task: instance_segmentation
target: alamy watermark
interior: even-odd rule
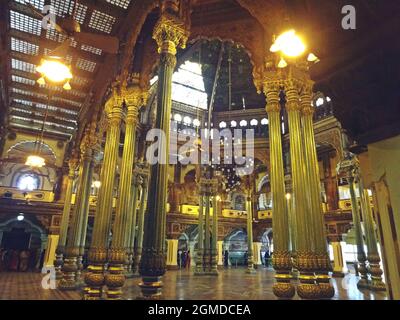
[[[43,289],[47,290],[51,289],[52,290],[56,289],[56,271],[54,266],[44,266],[41,271],[42,274],[46,274],[42,277],[41,285]]]
[[[346,30],[355,30],[356,28],[356,8],[352,5],[346,5],[342,7],[341,13],[345,15],[344,16],[342,19],[341,24],[343,29]]]
[[[161,164],[177,164],[178,162],[183,165],[193,164],[210,165],[234,165],[237,175],[247,175],[252,173],[254,168],[254,129],[224,129],[220,130],[214,129],[201,129],[197,130],[189,128],[178,131],[176,122],[171,122],[171,131],[167,133],[160,129],[152,129],[147,132],[146,141],[151,143],[146,151],[146,160],[150,165]],[[166,134],[169,134],[169,149],[166,148],[168,139]]]

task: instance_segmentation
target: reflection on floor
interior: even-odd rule
[[[230,299],[235,300],[275,300],[276,298],[272,292],[272,285],[274,281],[272,269],[259,268],[256,274],[246,274],[244,269],[235,269],[221,270],[218,277],[212,276],[194,276],[193,273],[186,270],[168,271],[164,277],[164,298],[173,300],[177,299],[181,300],[185,299],[214,300]],[[43,275],[38,273],[0,273],[0,299],[7,299],[18,300],[23,299],[42,300],[57,300],[64,299],[68,300],[81,298],[79,291],[64,291],[48,289],[43,289],[42,284]],[[336,291],[335,300],[379,300],[386,299],[385,293],[374,293],[367,290],[360,292],[356,286],[357,278],[353,275],[348,274],[345,278],[337,278],[333,280]],[[134,299],[141,293],[137,285],[141,280],[138,278],[128,279],[124,291],[125,299]],[[300,299],[296,295],[294,299]]]

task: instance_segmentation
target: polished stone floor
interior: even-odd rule
[[[273,276],[273,269],[259,268],[255,274],[246,274],[244,269],[236,269],[220,270],[219,276],[194,276],[191,271],[184,270],[168,271],[164,277],[164,298],[172,300],[220,300],[224,299],[239,300],[276,300],[272,292]],[[42,284],[43,275],[39,273],[0,273],[0,300],[60,300],[64,299],[69,300],[80,299],[80,293],[76,291],[63,291],[51,289],[43,289]],[[381,300],[386,299],[385,293],[374,293],[367,290],[361,292],[357,289],[356,284],[357,278],[349,273],[345,278],[333,278],[336,294],[334,300]],[[124,299],[134,299],[141,293],[137,285],[141,278],[133,278],[127,280],[124,292]],[[294,299],[300,299],[296,295]]]

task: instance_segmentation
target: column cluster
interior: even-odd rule
[[[273,287],[275,295],[281,298],[290,298],[294,296],[295,291],[291,281],[293,268],[299,271],[297,290],[298,295],[302,298],[332,298],[335,290],[330,282],[329,272],[331,268],[328,254],[320,191],[318,164],[313,126],[312,85],[306,70],[291,65],[286,72],[273,70],[266,71],[263,85],[267,103],[266,109],[269,116],[270,150],[271,172],[270,171],[273,210],[274,244],[273,264],[276,271],[276,282]],[[292,184],[292,190],[291,199],[285,199],[285,190],[282,152],[281,105],[285,105],[288,117]],[[289,230],[294,228],[294,236],[291,245]]]
[[[198,229],[199,231],[195,275],[218,275],[217,267],[218,261],[218,211],[219,209],[217,196],[218,184],[218,178],[207,178],[203,177],[200,178],[199,187],[200,202],[199,211],[199,222]],[[212,209],[212,225],[211,222],[211,207]]]
[[[64,256],[68,229],[70,218],[73,187],[76,173],[76,169],[79,161],[77,153],[74,151],[68,163],[68,169],[67,182],[64,199],[64,205],[63,212],[60,225],[59,239],[56,251],[56,262],[55,260],[56,276],[57,280],[61,280],[63,276],[62,269],[61,271],[64,261]]]
[[[133,190],[133,201],[131,201],[132,189],[132,184],[136,137],[136,128],[138,117],[140,107],[144,105],[147,98],[139,86],[134,86],[123,93],[124,102],[127,109],[125,120],[125,135],[123,153],[120,172],[118,199],[115,218],[112,230],[112,240],[108,255],[108,272],[105,278],[105,283],[108,289],[107,294],[107,299],[120,299],[122,294],[122,290],[125,280],[126,265],[129,260],[129,249],[131,246],[128,236],[134,235],[134,226],[136,223],[136,190]]]
[[[386,290],[385,284],[382,280],[382,271],[380,267],[380,257],[378,252],[375,228],[368,192],[364,187],[359,162],[357,158],[354,154],[347,152],[344,158],[340,163],[338,167],[338,174],[345,178],[349,185],[352,207],[353,226],[355,233],[357,249],[358,270],[360,278],[357,284],[359,289],[365,288],[378,291],[382,291]],[[361,218],[363,218],[367,251],[367,255],[364,249],[364,238],[361,223]],[[356,195],[356,189],[358,189],[359,197],[359,202]]]
[[[285,208],[285,189],[284,174],[281,127],[281,110],[280,99],[281,83],[277,77],[273,74],[268,74],[263,84],[263,88],[267,102],[266,109],[269,119],[269,137],[270,159],[270,178],[273,209],[274,250],[273,257],[273,266],[276,272],[275,277],[276,281],[273,286],[273,291],[276,296],[280,298],[292,298],[295,293],[295,289],[291,281],[291,274],[292,264],[289,245],[289,230],[288,219]]]
[[[64,264],[62,268],[63,276],[60,282],[60,288],[66,290],[77,289],[82,283],[81,274],[83,267],[82,262],[85,246],[86,234],[89,211],[89,201],[94,163],[93,158],[98,147],[97,124],[93,120],[86,128],[83,138],[80,145],[80,163],[78,177],[78,184],[74,207],[72,215],[72,220],[70,225],[66,244]]]

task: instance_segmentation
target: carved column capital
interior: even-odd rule
[[[311,81],[307,81],[303,87],[302,91],[300,95],[300,101],[302,109],[303,114],[306,115],[313,115],[315,108],[312,104],[312,92],[313,82]]]
[[[72,155],[68,162],[69,171],[68,173],[68,177],[72,179],[75,177],[75,172],[79,162],[79,157],[77,152],[75,149],[72,151]]]
[[[142,106],[146,104],[148,96],[148,92],[144,91],[139,86],[135,86],[125,90],[124,95],[124,100],[127,107],[126,124],[131,124],[135,125],[138,120],[139,111]]]
[[[301,111],[300,97],[299,94],[300,89],[298,84],[297,81],[291,80],[286,80],[285,83],[285,87],[286,99],[287,103],[286,104],[286,108],[288,112],[293,111]]]
[[[153,35],[153,39],[157,42],[158,48],[158,53],[168,53],[175,56],[177,47],[184,48],[186,47],[186,43],[188,39],[189,33],[187,30],[185,23],[178,18],[168,13],[164,13],[160,18],[156,24],[154,28]]]

